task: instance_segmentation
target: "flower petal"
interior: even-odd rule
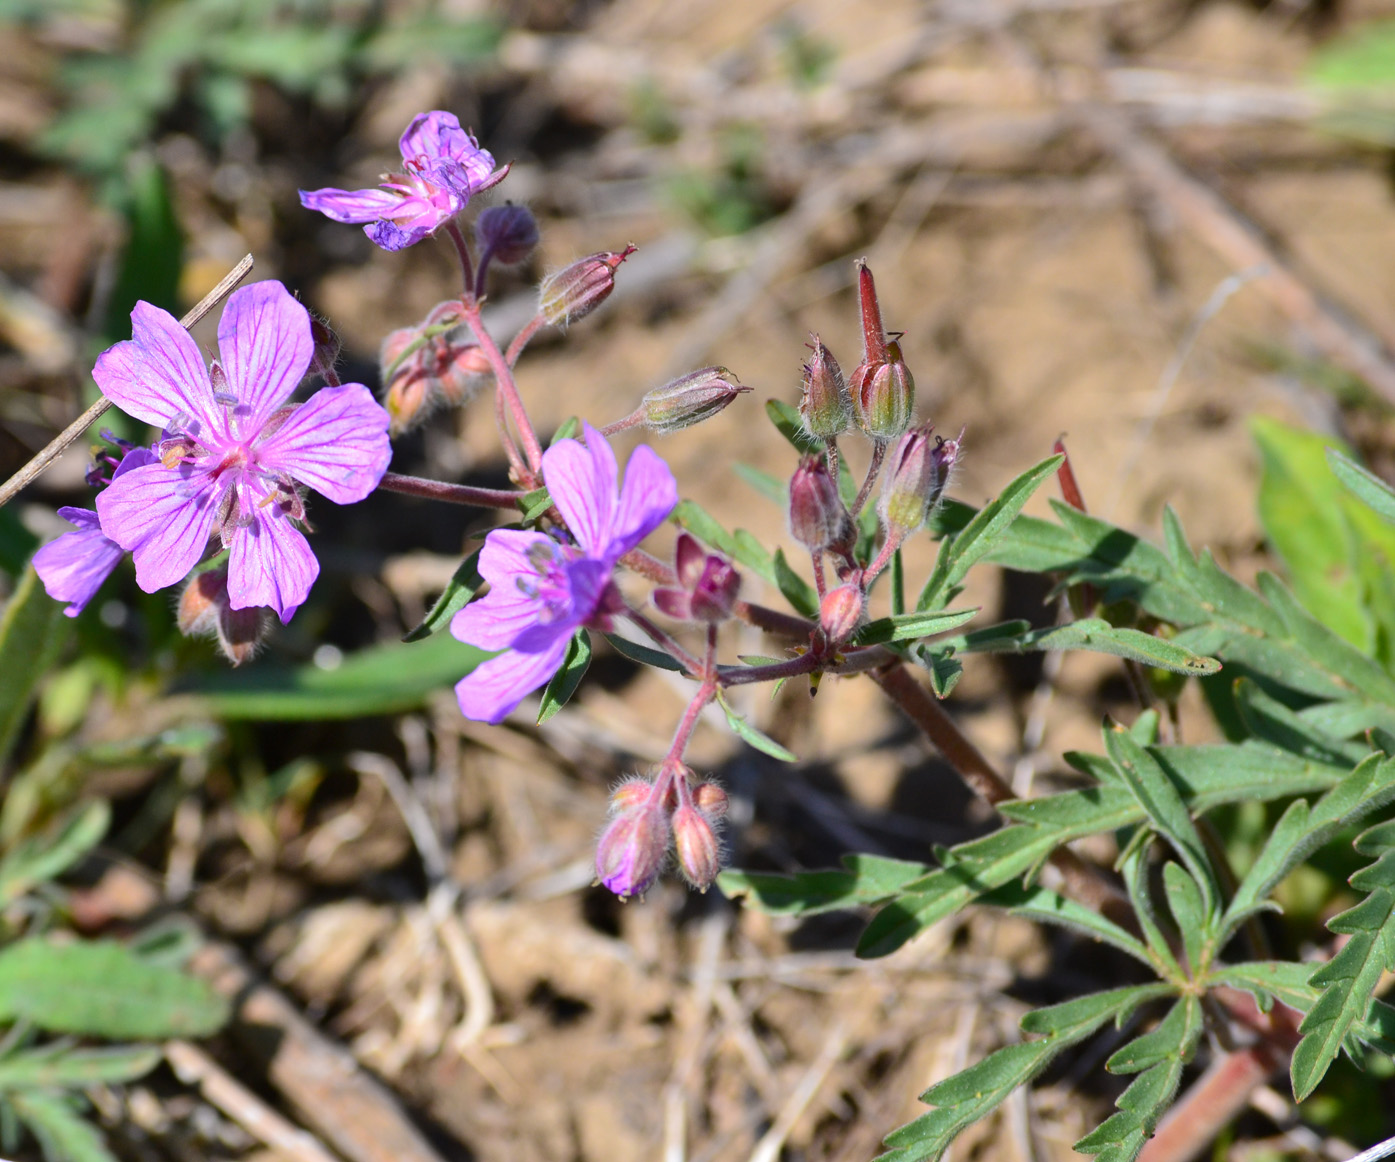
[[[67,617],[76,617],[88,603],[125,554],[122,548],[102,532],[97,513],[88,509],[66,507],[58,509],[58,515],[75,525],[75,530],[61,535],[40,548],[34,555],[33,564],[48,594],[56,600],[68,602],[64,612]]]
[[[400,138],[399,145],[403,160],[414,161],[421,160],[429,165],[440,159],[452,159],[461,160],[474,144],[473,140],[461,127],[458,119],[454,114],[444,111],[433,111],[417,115]]]
[[[479,573],[492,586],[484,597],[468,605],[453,616],[450,631],[459,640],[482,649],[492,650],[511,647],[519,636],[537,624],[541,611],[540,602],[520,587],[519,581],[536,583],[538,575],[528,555],[529,548],[540,543],[552,551],[556,545],[542,534],[517,530],[495,530],[488,535],[479,560]]]
[[[526,695],[544,685],[562,665],[570,638],[570,633],[561,635],[549,650],[532,654],[509,651],[481,664],[456,685],[456,693],[463,716],[497,725],[519,704]]]
[[[614,454],[604,436],[587,423],[585,446],[575,439],[564,439],[552,445],[543,455],[542,468],[544,479],[552,498],[581,547],[589,553],[599,553],[609,544],[616,501],[617,468]]]
[[[241,288],[230,296],[219,324],[218,337],[221,360],[230,391],[238,400],[233,412],[238,419],[242,436],[251,436],[276,407],[285,402],[308,371],[314,350],[308,311],[277,281],[267,280]]]
[[[392,252],[398,251],[412,245],[426,237],[441,223],[437,221],[404,229],[389,220],[380,220],[365,226],[364,232],[374,244],[385,250]]]
[[[234,610],[260,606],[271,607],[285,624],[305,600],[319,572],[318,562],[306,539],[290,520],[272,505],[258,510],[251,524],[234,532],[231,540],[228,581],[229,605]]]
[[[214,402],[207,369],[197,345],[187,331],[168,312],[141,300],[131,313],[133,339],[115,344],[100,355],[92,374],[104,394],[129,415],[166,429],[177,427],[194,435],[206,435],[188,421],[198,420],[218,434],[222,431],[222,417]]]
[[[300,200],[303,207],[323,214],[335,221],[356,224],[371,222],[384,217],[393,212],[400,203],[399,197],[390,191],[376,188],[351,191],[333,188],[325,188],[314,191],[299,191]]]
[[[182,580],[197,563],[208,542],[221,490],[212,476],[192,469],[187,463],[174,470],[157,462],[125,472],[97,496],[96,505],[103,532],[120,546],[133,552],[138,585],[146,592],[153,592]]]
[[[671,471],[659,455],[646,445],[636,447],[626,466],[625,477],[610,532],[611,543],[606,554],[612,562],[631,550],[664,521],[677,504],[678,496],[676,482]]]
[[[377,487],[391,459],[392,451],[388,431],[390,416],[361,383],[319,389],[307,402],[296,407],[280,427],[255,448],[259,466],[276,473],[285,473],[340,505],[360,501]]]

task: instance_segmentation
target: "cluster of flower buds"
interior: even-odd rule
[[[597,847],[597,875],[600,882],[622,899],[641,895],[657,880],[673,851],[683,877],[702,892],[712,885],[721,867],[722,851],[718,830],[729,805],[726,794],[716,783],[698,781],[692,771],[676,759],[665,760],[653,781],[637,776],[625,780],[612,792],[610,810],[612,818]]]
[[[392,420],[391,433],[396,436],[415,427],[439,406],[461,407],[478,393],[494,384],[494,370],[477,343],[451,338],[450,330],[460,322],[460,303],[451,299],[435,307],[420,326],[394,330],[385,338],[380,351],[381,375],[386,387],[384,405]]]
[[[232,610],[228,592],[228,569],[222,566],[195,573],[186,584],[177,608],[177,625],[185,636],[212,636],[233,666],[238,666],[254,656],[270,626],[270,611],[262,606]]]
[[[676,619],[717,624],[730,618],[740,586],[740,575],[728,560],[716,554],[707,554],[692,536],[683,531],[677,538],[675,560],[678,588],[657,588],[653,594],[654,604],[665,614]]]
[[[846,554],[851,551],[856,537],[855,525],[839,494],[838,487],[825,457],[819,454],[803,456],[792,477],[789,489],[790,507],[789,511],[791,531],[796,540],[814,552],[832,551]]]
[[[545,278],[540,285],[539,310],[544,319],[553,326],[564,327],[592,312],[608,298],[615,286],[615,271],[637,247],[629,245],[621,252],[602,252],[590,255]]]

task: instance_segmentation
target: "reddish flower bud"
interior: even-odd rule
[[[639,808],[647,804],[654,790],[654,784],[647,779],[637,775],[625,778],[612,790],[609,803],[609,811],[611,815],[622,814]]]
[[[443,397],[450,406],[460,406],[472,399],[482,389],[493,387],[495,382],[493,366],[477,343],[447,343],[443,338],[437,340],[436,375],[440,382]]]
[[[619,814],[607,827],[598,844],[596,860],[597,876],[602,884],[623,899],[643,894],[657,878],[666,859],[670,838],[670,825],[668,815],[662,806],[646,801],[644,805]]]
[[[880,440],[893,440],[905,433],[913,419],[915,392],[914,380],[901,354],[898,342],[887,342],[885,346],[887,360],[879,363],[864,361],[853,371],[851,387],[860,426],[868,435]]]
[[[313,354],[312,369],[317,373],[328,378],[332,375],[341,350],[341,342],[338,336],[327,324],[311,314],[311,329],[313,345]]]
[[[422,338],[422,328],[405,328],[390,332],[384,341],[380,352],[381,374],[387,386],[384,405],[392,418],[391,434],[398,435],[420,424],[442,403],[457,407],[469,401],[482,388],[492,386],[494,378],[493,368],[476,343],[450,341],[445,334],[430,337],[404,357],[404,353]]]
[[[695,887],[704,892],[711,886],[721,868],[721,846],[713,826],[707,817],[694,806],[683,804],[672,815],[673,835],[679,866],[685,878]]]
[[[820,440],[832,439],[845,431],[853,419],[853,406],[848,387],[841,369],[818,335],[814,333],[811,337],[813,355],[803,370],[803,383],[799,409],[806,431],[813,437]]]
[[[692,426],[720,412],[738,395],[753,390],[734,381],[726,367],[713,366],[691,372],[647,393],[640,403],[645,424],[657,433],[668,434]]]
[[[510,203],[500,206],[491,206],[481,212],[475,222],[475,236],[482,255],[481,262],[485,261],[485,256],[506,265],[513,265],[523,262],[538,244],[540,236],[535,218],[526,207]]]
[[[177,613],[177,621],[180,631],[186,636],[214,636],[224,654],[234,667],[250,659],[259,647],[269,626],[269,610],[259,607],[234,610],[230,606],[227,590],[228,573],[226,568],[206,570],[191,577],[180,598]]]
[[[883,478],[879,511],[884,523],[893,531],[903,536],[920,528],[944,489],[946,468],[944,449],[950,446],[941,438],[932,439],[933,424],[925,424],[906,433],[891,452]],[[948,461],[952,464],[958,445],[956,440]]]
[[[582,318],[601,304],[611,294],[615,284],[614,275],[617,268],[637,248],[631,245],[620,252],[602,252],[588,256],[545,278],[540,287],[540,312],[549,323],[561,327]]]
[[[859,585],[847,583],[827,591],[821,603],[819,617],[820,625],[830,644],[837,644],[847,639],[857,628],[862,619],[865,606],[865,598]]]
[[[852,520],[839,495],[836,483],[822,455],[810,455],[802,458],[790,482],[790,521],[792,533],[797,540],[812,550],[851,547],[856,535]]]
[[[656,607],[669,616],[679,620],[693,620],[715,624],[729,619],[740,587],[740,575],[727,559],[715,554],[705,554],[696,541],[686,533],[680,533],[676,554],[676,572],[680,588],[662,588],[654,591],[653,598]]]
[[[693,803],[705,817],[712,821],[723,818],[727,813],[729,806],[728,794],[717,784],[710,782],[699,783],[692,790]]]

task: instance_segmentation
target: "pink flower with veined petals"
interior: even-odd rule
[[[538,532],[499,529],[489,534],[479,560],[479,573],[491,585],[487,595],[455,614],[450,630],[457,639],[487,650],[507,650],[476,668],[456,685],[456,693],[464,716],[497,724],[530,692],[544,685],[563,664],[572,634],[583,625],[608,631],[621,602],[610,578],[616,562],[666,519],[677,502],[676,481],[664,461],[647,445],[636,448],[627,465],[623,486],[617,490],[618,472],[614,454],[604,436],[587,423],[584,444],[568,438],[554,443],[542,457],[542,474],[549,492],[577,543],[568,544]]]
[[[170,314],[142,301],[132,313],[133,339],[112,346],[99,358],[93,374],[104,394],[129,414],[165,429],[157,461],[121,474],[96,498],[102,533],[133,554],[138,584],[148,593],[179,582],[198,563],[215,531],[230,554],[228,592],[232,609],[269,606],[286,622],[304,601],[320,567],[295,522],[304,520],[302,485],[342,504],[360,501],[378,485],[391,457],[387,413],[361,383],[322,388],[303,404],[289,405],[289,398],[309,370],[314,351],[309,314],[279,282],[265,281],[242,288],[229,297],[218,331],[220,358],[207,368],[193,338]]]
[[[365,232],[376,245],[393,252],[420,241],[463,210],[471,196],[496,185],[508,173],[508,165],[495,170],[493,157],[462,129],[456,116],[447,112],[435,111],[417,115],[401,138],[402,172],[385,175],[381,188],[350,191],[332,188],[300,192],[301,205],[343,223],[365,224]]]

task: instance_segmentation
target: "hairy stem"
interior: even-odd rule
[[[496,377],[496,390],[502,398],[508,414],[517,430],[528,465],[534,476],[540,471],[542,452],[536,433],[520,398],[510,365],[484,324],[478,302],[464,303],[464,318],[471,328]]]
[[[510,367],[514,366],[526,346],[542,327],[546,326],[546,319],[539,313],[532,318],[510,343],[506,353],[506,359]]]
[[[516,508],[519,500],[524,494],[513,490],[498,490],[461,485],[387,472],[377,486],[382,490],[458,504],[491,509],[505,509]]]
[[[469,247],[458,224],[454,219],[446,224],[446,232],[453,245],[462,270],[462,280],[464,291],[463,299],[471,303],[476,299],[474,269]]]
[[[874,440],[872,458],[867,474],[850,510],[851,515],[854,519],[858,517],[868,498],[881,468],[886,453],[887,443],[883,440]]]

